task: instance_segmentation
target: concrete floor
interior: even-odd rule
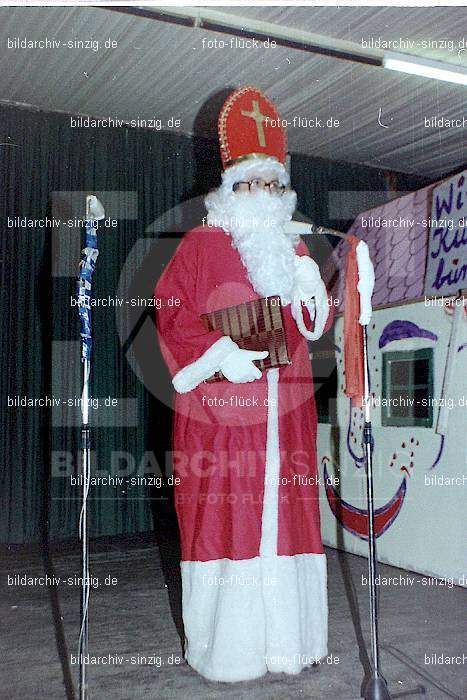
[[[307,669],[297,676],[268,675],[256,681],[234,684],[207,682],[181,660],[180,583],[175,525],[171,522],[162,528],[157,542],[154,535],[93,541],[91,548],[91,575],[99,580],[99,587],[92,589],[90,611],[90,653],[95,656],[117,655],[126,658],[122,663],[89,667],[89,697],[95,700],[117,700],[186,698],[191,700],[255,698],[259,700],[306,698],[350,700],[359,697],[368,661],[368,592],[361,579],[366,575],[366,559],[328,549],[329,631],[329,652],[339,659],[339,663]],[[8,575],[44,575],[43,559],[38,549],[4,547],[2,551],[1,643],[0,698],[7,700],[77,698],[77,665],[69,666],[70,655],[77,654],[80,591],[73,580],[50,587],[8,584]],[[380,634],[382,666],[392,697],[466,698],[465,665],[425,664],[425,655],[461,656],[465,647],[465,590],[422,584],[422,576],[414,574],[415,580],[411,586],[392,585],[380,588]],[[51,552],[49,573],[63,579],[80,575],[80,557],[76,542],[57,547]],[[153,656],[154,665],[131,664],[129,656]],[[381,565],[380,576],[406,576],[407,572]],[[116,579],[116,585],[103,583],[108,576]]]

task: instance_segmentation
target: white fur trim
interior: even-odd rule
[[[230,353],[239,349],[237,344],[228,336],[224,336],[219,339],[202,354],[197,360],[181,369],[172,379],[172,383],[176,391],[180,393],[185,393],[190,391],[197,387],[201,382],[207,379],[220,369],[220,364],[226,357]]]
[[[369,253],[368,245],[364,241],[360,241],[356,247],[356,251],[359,281],[357,287],[360,297],[360,314],[359,323],[362,325],[368,325],[371,319],[372,313],[372,305],[371,301],[375,282],[375,274],[373,265]]]
[[[279,369],[267,371],[268,389],[268,411],[264,497],[260,556],[251,559],[239,560],[220,559],[206,562],[181,561],[183,617],[186,637],[185,658],[192,667],[209,680],[229,682],[244,681],[260,677],[268,671],[295,674],[327,655],[327,627],[328,623],[326,558],[324,554],[303,554],[292,556],[277,556],[279,475],[280,471],[278,393]]]
[[[277,555],[278,521],[278,502],[280,467],[279,427],[278,410],[278,391],[279,369],[275,368],[267,371],[268,393],[266,459],[264,485],[264,493],[262,517],[262,531],[260,547],[260,556],[270,556]]]
[[[231,682],[250,680],[264,675],[267,671],[294,674],[327,655],[327,624],[328,620],[326,554],[302,554],[293,556],[258,557],[236,561],[225,559],[203,562],[181,562],[183,618],[186,638],[185,657],[189,665],[209,680]]]

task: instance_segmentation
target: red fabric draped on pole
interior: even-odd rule
[[[359,239],[351,234],[345,238],[350,247],[346,264],[345,289],[344,320],[344,352],[345,374],[345,394],[351,398],[353,407],[361,407],[363,403],[364,391],[363,335],[363,327],[359,324],[360,310],[360,302],[357,286],[359,281],[356,251]]]

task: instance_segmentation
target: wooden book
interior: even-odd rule
[[[268,350],[269,354],[264,360],[255,360],[254,364],[262,371],[291,363],[288,353],[281,301],[279,296],[272,296],[217,310],[200,316],[208,330],[220,330],[223,334],[231,337],[234,342],[242,349],[258,351]],[[225,380],[224,376],[220,370],[206,381],[211,382]]]

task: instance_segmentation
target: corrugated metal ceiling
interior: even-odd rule
[[[425,117],[463,118],[466,88],[323,56],[313,55],[289,48],[259,49],[206,48],[206,39],[227,40],[225,35],[92,7],[0,7],[0,100],[34,105],[41,109],[131,120],[157,118],[164,124],[172,117],[182,120],[179,130],[185,133],[211,133],[217,114],[205,106],[209,98],[223,90],[243,84],[256,84],[274,99],[283,117],[288,120],[339,119],[339,128],[312,128],[308,126],[289,127],[289,150],[337,160],[354,162],[437,178],[465,164],[465,128],[426,128]],[[408,39],[416,43],[403,51],[438,60],[467,65],[467,51],[457,53],[466,8],[454,8],[222,7],[215,9],[362,44],[362,39]],[[7,47],[15,39],[40,40],[61,41],[60,48],[28,49]],[[76,41],[99,41],[99,50],[74,47]],[[118,42],[115,49],[104,49],[107,37]],[[378,114],[387,128],[378,125]]]

